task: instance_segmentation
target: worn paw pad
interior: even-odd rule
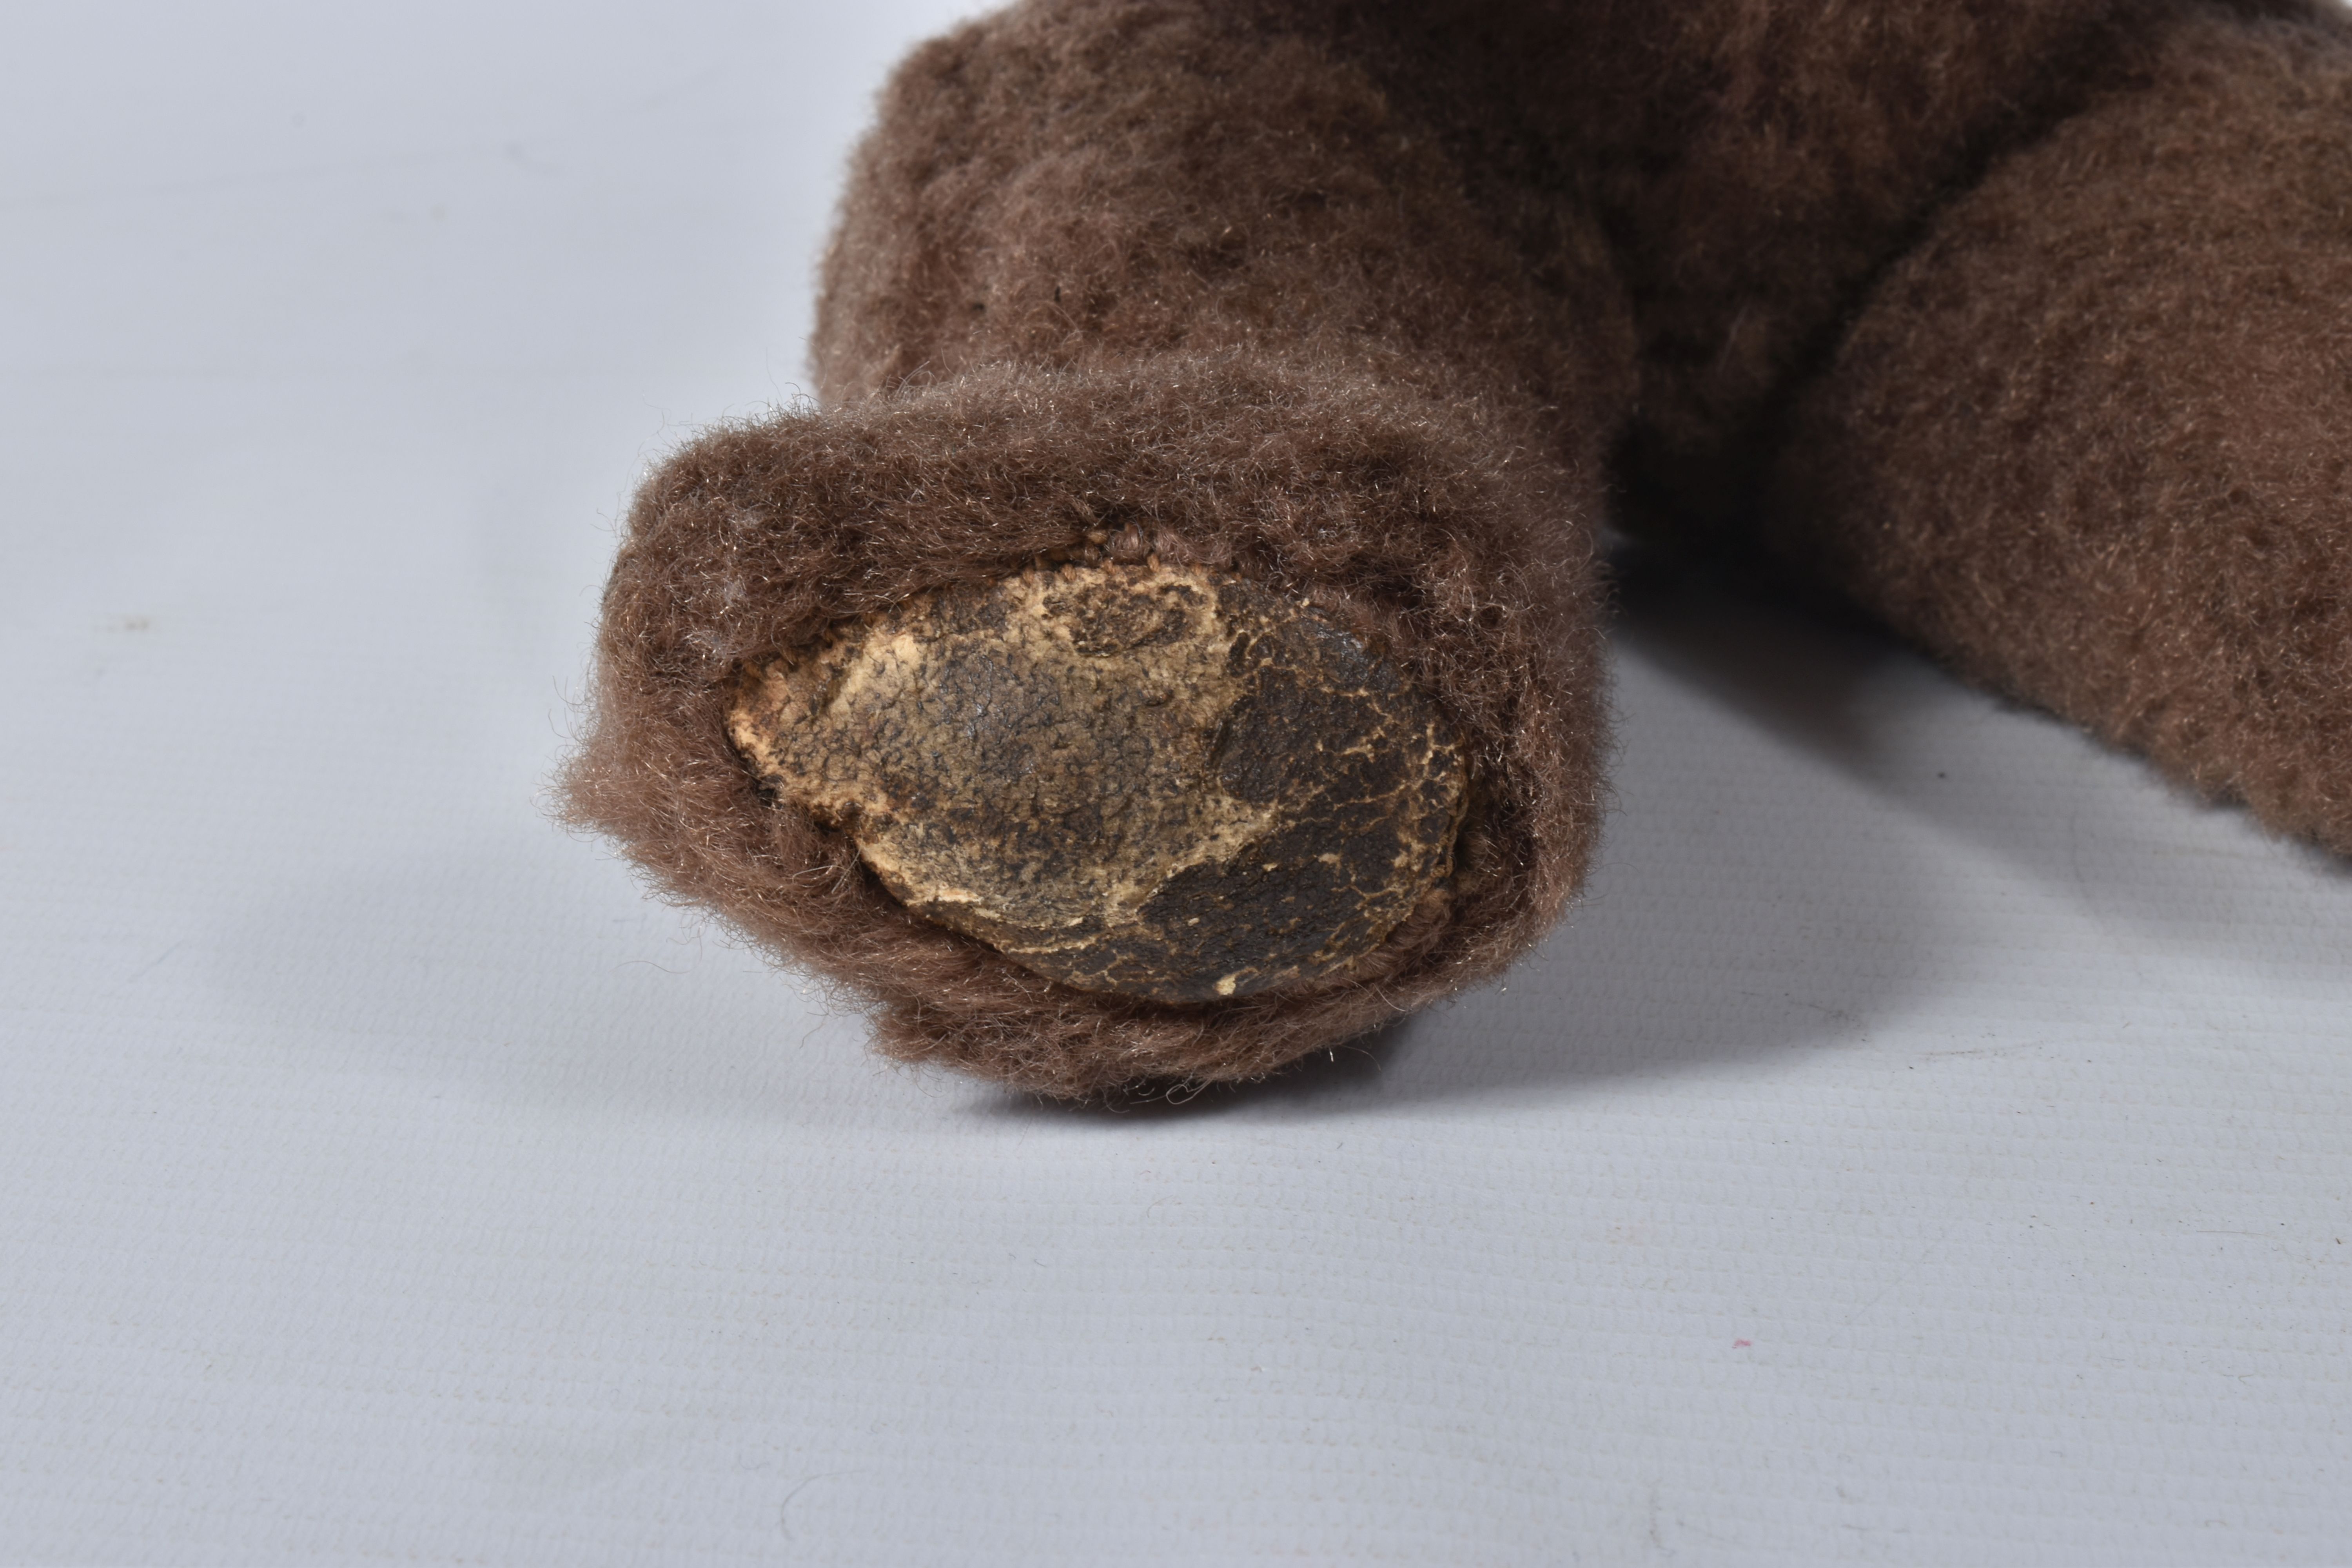
[[[1154,564],[1066,567],[931,593],[843,629],[820,649],[751,668],[729,717],[735,746],[777,798],[850,834],[884,886],[910,909],[1072,987],[1175,1002],[1206,1002],[1333,973],[1373,950],[1446,879],[1465,792],[1465,761],[1443,715],[1396,670],[1318,612],[1232,575]]]

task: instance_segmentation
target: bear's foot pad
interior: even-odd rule
[[[1444,898],[1467,784],[1464,757],[1443,715],[1398,669],[1317,611],[1234,575],[1157,563],[1042,568],[998,582],[940,589],[840,629],[821,647],[749,667],[730,714],[730,736],[757,777],[782,802],[852,835],[866,865],[906,907],[1067,986],[1173,1003],[1210,1002],[1328,977],[1336,983],[1427,900]]]

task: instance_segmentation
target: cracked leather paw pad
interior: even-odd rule
[[[820,648],[750,666],[730,714],[730,733],[750,768],[778,801],[852,836],[865,862],[903,905],[1051,979],[1079,989],[1175,1003],[1210,1002],[1343,974],[1426,900],[1443,899],[1466,790],[1464,755],[1443,715],[1397,668],[1313,609],[1229,574],[1156,564],[1061,567],[934,592],[841,629]]]

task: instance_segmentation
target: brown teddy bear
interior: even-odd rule
[[[1600,531],[1606,524],[1762,561],[1837,592],[1974,680],[2068,718],[2280,829],[2352,852],[2352,16],[2328,0],[1029,0],[921,47],[898,72],[860,153],[825,267],[814,347],[820,405],[708,434],[667,463],[638,497],[604,603],[592,730],[565,782],[572,816],[615,837],[659,887],[876,999],[880,1047],[1053,1094],[1255,1077],[1501,969],[1552,923],[1588,866],[1602,798]]]

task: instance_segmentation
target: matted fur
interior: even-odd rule
[[[613,835],[668,894],[710,907],[767,947],[877,998],[882,1047],[1052,1093],[1253,1077],[1496,970],[1542,932],[1580,879],[1593,845],[1603,743],[1592,540],[1610,508],[1691,539],[1758,537],[2003,689],[2068,713],[2288,828],[2352,847],[2347,795],[2347,26],[2327,0],[1719,0],[1635,5],[1601,0],[1032,0],[919,48],[893,79],[845,195],[813,342],[822,405],[709,435],[664,467],[639,496],[605,604],[593,730],[566,782],[571,816]],[[1182,1008],[1070,992],[906,913],[860,868],[849,840],[761,800],[724,739],[726,689],[740,665],[930,587],[997,576],[1087,543],[1233,569],[1318,603],[1403,663],[1463,730],[1475,773],[1456,896],[1329,989]]]

